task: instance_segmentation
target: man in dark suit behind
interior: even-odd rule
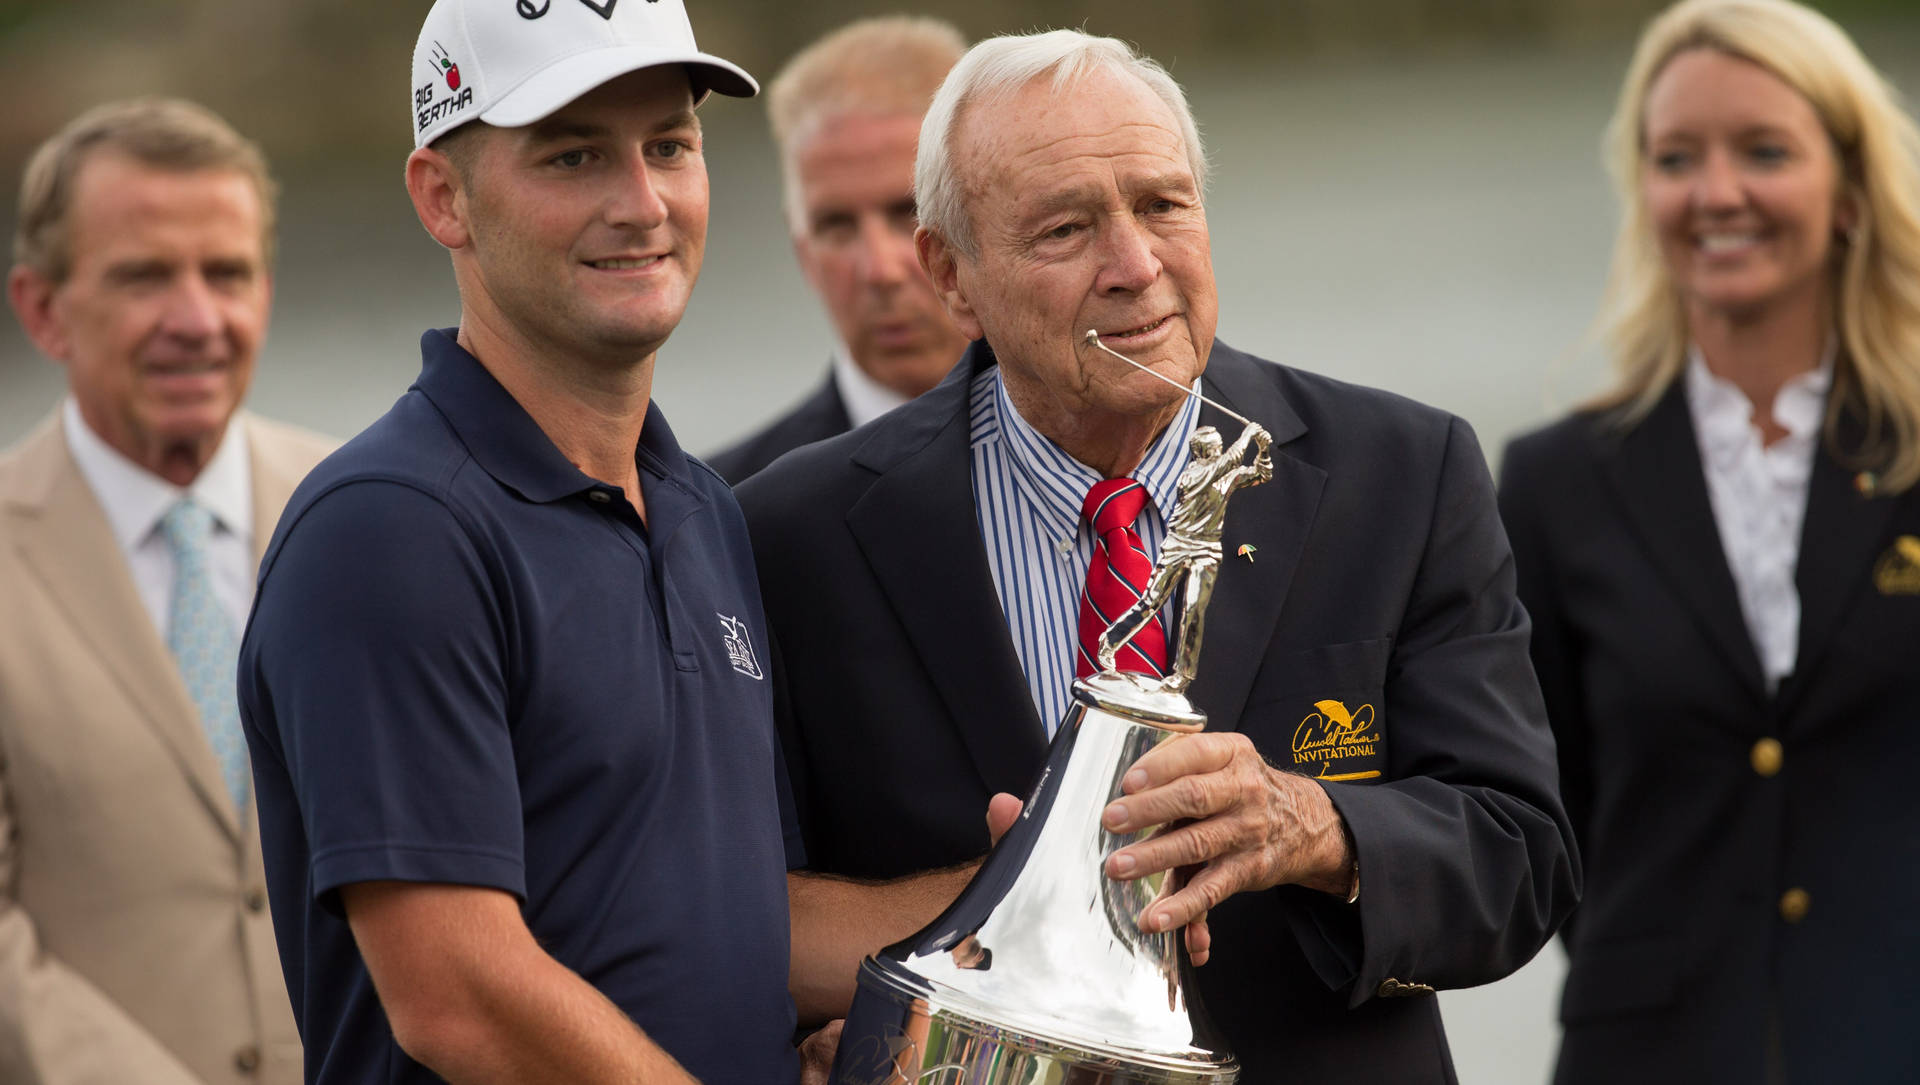
[[[827,378],[799,404],[741,442],[706,459],[728,481],[736,484],[793,448],[845,432],[932,388],[958,359],[967,341],[949,322],[912,248],[915,219],[911,185],[915,143],[927,103],[966,46],[958,31],[938,20],[897,15],[860,20],[829,34],[794,57],[768,87],[770,118],[781,158],[786,208],[796,259],[829,313],[838,339]]]
[[[857,959],[933,917],[989,841],[981,815],[994,793],[1029,791],[1075,672],[1077,601],[1094,549],[1081,497],[1110,477],[1136,478],[1151,499],[1133,524],[1149,556],[1159,550],[1194,427],[1241,428],[1178,390],[1194,385],[1270,431],[1273,479],[1232,499],[1193,701],[1210,716],[1210,731],[1163,745],[1140,761],[1103,819],[1116,833],[1191,818],[1192,824],[1108,856],[1106,874],[1130,879],[1184,865],[1198,868],[1181,892],[1150,905],[1137,921],[1150,931],[1183,927],[1203,998],[1251,1081],[1444,1082],[1454,1078],[1433,989],[1487,983],[1521,966],[1544,944],[1576,900],[1578,872],[1508,548],[1484,460],[1466,424],[1441,411],[1259,360],[1214,341],[1217,306],[1203,205],[1205,157],[1179,85],[1120,42],[1061,31],[980,43],[955,69],[928,111],[916,166],[919,255],[955,323],[978,340],[942,385],[863,430],[800,450],[741,486],[776,652],[777,706],[812,872],[788,875],[795,932],[840,939],[845,954],[834,976],[794,976],[803,1017],[845,1012]],[[1084,342],[1088,332],[1172,381],[1173,387]]]

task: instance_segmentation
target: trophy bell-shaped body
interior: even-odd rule
[[[1107,854],[1147,835],[1109,833],[1099,818],[1135,759],[1205,722],[1182,698],[1139,695],[1121,676],[1106,674],[1080,683],[1023,813],[950,908],[924,930],[864,961],[831,1078],[835,1085],[1231,1085],[1239,1072],[1192,997],[1178,931],[1149,935],[1134,918],[1163,890],[1168,874],[1115,882],[1102,872]]]

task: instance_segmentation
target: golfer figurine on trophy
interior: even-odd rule
[[[1136,672],[1116,672],[1115,653],[1143,629],[1170,599],[1177,585],[1185,583],[1175,656],[1169,674],[1156,685],[1166,693],[1183,693],[1193,680],[1203,636],[1204,616],[1222,558],[1221,540],[1228,499],[1236,490],[1272,479],[1271,437],[1265,429],[1250,421],[1237,442],[1223,451],[1220,433],[1212,426],[1199,426],[1190,437],[1190,460],[1177,481],[1177,505],[1168,519],[1168,530],[1149,581],[1138,602],[1121,615],[1099,638],[1098,659],[1100,673],[1139,676]],[[1252,463],[1245,462],[1250,446],[1256,450]]]

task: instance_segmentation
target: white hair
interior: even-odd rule
[[[963,202],[962,186],[953,166],[952,141],[965,111],[1002,102],[1050,71],[1055,93],[1101,70],[1133,76],[1160,98],[1177,118],[1196,187],[1204,193],[1207,171],[1203,145],[1184,92],[1164,68],[1117,39],[1064,29],[1023,35],[1009,35],[986,39],[973,46],[951,71],[934,97],[922,124],[915,163],[914,190],[920,224],[969,258],[977,255],[975,236]]]

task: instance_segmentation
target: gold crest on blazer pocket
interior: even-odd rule
[[[1883,595],[1920,595],[1920,538],[1912,535],[1900,535],[1885,553],[1876,561],[1873,572],[1874,583],[1878,592]]]
[[[1384,737],[1378,726],[1378,715],[1372,703],[1363,703],[1351,711],[1344,702],[1336,699],[1315,701],[1314,710],[1302,719],[1294,731],[1290,752],[1296,769],[1326,781],[1351,781],[1373,779],[1381,777],[1384,758]]]
[[[1262,694],[1249,722],[1269,735],[1263,746],[1270,751],[1269,759],[1277,766],[1330,782],[1368,782],[1383,779],[1387,765],[1387,707],[1384,697],[1385,677],[1391,654],[1391,638],[1324,645],[1294,654]],[[1283,759],[1274,745],[1287,752]]]

